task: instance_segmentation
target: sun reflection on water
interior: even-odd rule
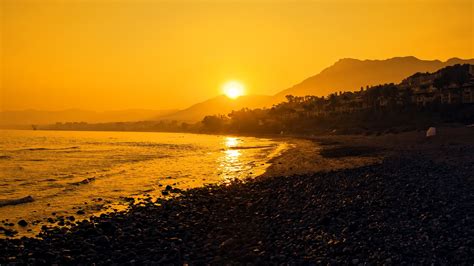
[[[226,137],[225,140],[225,144],[227,148],[229,148],[237,146],[237,145],[239,141],[239,139],[235,137]]]
[[[229,183],[234,179],[238,178],[239,174],[242,170],[242,163],[239,157],[242,155],[240,150],[235,149],[241,141],[240,139],[233,137],[226,137],[224,141],[224,146],[225,144],[226,149],[222,151],[223,155],[219,158],[222,177],[225,183]]]

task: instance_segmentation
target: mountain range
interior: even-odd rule
[[[69,110],[53,111],[27,110],[17,111],[6,111],[0,112],[0,127],[7,128],[15,128],[23,126],[29,126],[33,124],[52,124],[58,122],[86,122],[91,123],[114,122],[125,122],[149,120],[153,120],[157,117],[176,112],[178,110],[156,110],[136,109],[113,111],[106,111],[102,112],[74,109],[67,109]]]
[[[362,87],[388,83],[399,83],[405,78],[417,72],[434,72],[444,67],[459,64],[474,64],[474,59],[466,59],[452,58],[444,62],[439,60],[422,60],[412,56],[406,57],[398,57],[382,60],[362,60],[347,58],[339,60],[333,65],[323,70],[318,74],[308,78],[293,86],[278,93],[276,97],[282,100],[286,95],[303,96],[307,95],[322,96],[326,96],[331,93],[338,91],[351,91],[358,90]]]
[[[275,102],[274,96],[258,95],[246,95],[233,99],[223,95],[218,96],[200,103],[195,104],[190,107],[168,115],[158,117],[157,119],[171,120],[175,120],[187,122],[194,122],[202,120],[207,115],[211,115],[220,114],[225,115],[229,113],[233,110],[239,110],[243,108],[249,108],[251,109],[272,106]]]
[[[253,95],[249,95],[241,97],[236,100],[232,100],[224,96],[219,96],[200,103],[195,104],[188,108],[166,116],[159,117],[156,119],[172,119],[176,120],[194,122],[203,119],[204,115],[227,114],[231,111],[246,108],[256,108],[269,107],[284,100],[286,95],[303,96],[309,95],[322,96],[326,96],[332,93],[340,91],[353,91],[358,90],[362,87],[388,83],[399,83],[405,78],[417,72],[434,72],[444,67],[457,64],[474,64],[474,59],[466,59],[452,58],[444,62],[439,60],[422,60],[412,56],[406,57],[398,57],[382,60],[361,60],[348,58],[339,60],[335,64],[324,69],[320,73],[306,79],[299,83],[272,96]]]
[[[382,60],[362,60],[349,58],[341,59],[334,64],[326,68],[316,75],[312,76],[289,88],[283,90],[275,95],[246,95],[233,100],[221,95],[193,105],[183,110],[166,110],[162,111],[146,110],[133,110],[98,112],[80,110],[74,109],[62,111],[39,111],[35,110],[15,111],[6,111],[0,112],[0,126],[13,125],[49,124],[57,122],[86,122],[93,123],[118,121],[122,122],[148,120],[175,120],[189,122],[195,122],[201,120],[205,115],[227,114],[234,110],[245,108],[258,108],[269,107],[284,100],[286,95],[303,96],[310,95],[323,96],[340,91],[354,91],[364,87],[387,83],[399,83],[405,78],[417,72],[433,72],[447,66],[458,64],[474,64],[474,59],[466,59],[452,58],[446,61],[434,60],[422,60],[412,56],[398,57]]]

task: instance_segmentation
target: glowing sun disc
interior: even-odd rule
[[[232,99],[235,99],[244,94],[244,85],[241,83],[237,81],[229,81],[223,85],[223,93],[228,97]]]

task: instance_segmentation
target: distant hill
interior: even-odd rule
[[[177,110],[156,111],[150,110],[133,110],[98,112],[80,110],[50,111],[39,111],[33,110],[0,112],[0,127],[15,125],[48,124],[59,122],[84,122],[93,123],[122,122],[152,120],[175,120],[185,122],[196,122],[201,120],[207,115],[229,114],[233,110],[239,110],[243,108],[256,108],[269,107],[284,100],[286,95],[303,96],[309,95],[324,96],[337,91],[354,91],[364,87],[387,83],[399,83],[405,78],[419,72],[434,72],[444,67],[459,64],[474,64],[474,59],[466,59],[452,58],[444,62],[437,60],[422,60],[412,56],[398,57],[382,60],[361,60],[348,58],[339,60],[333,65],[325,69],[318,74],[308,78],[297,84],[273,96],[257,95],[246,95],[233,100],[221,95],[193,105],[186,109],[177,111]]]
[[[169,115],[166,115],[155,118],[161,120],[175,120],[189,122],[194,122],[202,120],[207,115],[227,115],[233,110],[239,110],[243,108],[259,108],[271,106],[274,102],[274,98],[272,96],[258,95],[248,95],[242,96],[236,99],[231,99],[223,95],[218,96],[200,103],[195,104],[188,108]]]
[[[33,124],[37,125],[52,124],[59,122],[84,122],[93,123],[116,122],[123,122],[149,120],[161,115],[165,115],[176,111],[174,110],[167,110],[161,111],[153,110],[137,109],[114,111],[108,111],[100,112],[75,109],[68,109],[70,110],[54,111],[24,110],[20,111],[4,111],[0,112],[0,127],[6,128],[10,127],[29,126]]]
[[[406,57],[398,57],[382,60],[361,60],[348,58],[339,60],[333,65],[325,69],[318,74],[303,80],[302,82],[275,95],[276,99],[283,100],[286,95],[303,96],[307,95],[324,96],[337,91],[353,91],[358,90],[363,87],[387,83],[399,83],[404,78],[418,72],[433,72],[447,66],[458,64],[474,64],[474,59],[469,59],[465,60],[457,58],[452,58],[444,62],[437,60],[422,60],[412,56]]]
[[[351,91],[358,90],[362,87],[388,83],[399,83],[405,78],[418,72],[433,72],[447,66],[467,63],[474,64],[474,59],[465,60],[457,58],[452,58],[445,62],[438,60],[421,60],[412,56],[407,57],[396,57],[384,60],[362,60],[346,58],[340,60],[333,65],[325,69],[318,74],[308,78],[300,83],[273,96],[255,95],[242,96],[234,101],[224,96],[219,96],[200,103],[195,104],[188,108],[171,114],[157,117],[158,120],[173,120],[191,122],[195,122],[203,119],[206,115],[227,114],[234,110],[238,110],[244,108],[254,108],[269,107],[284,100],[286,95],[303,96],[307,95],[324,96],[337,91]]]

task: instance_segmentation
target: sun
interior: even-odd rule
[[[232,99],[235,99],[243,95],[244,94],[244,90],[245,88],[243,84],[237,81],[229,81],[225,83],[222,88],[224,94],[228,97]]]

